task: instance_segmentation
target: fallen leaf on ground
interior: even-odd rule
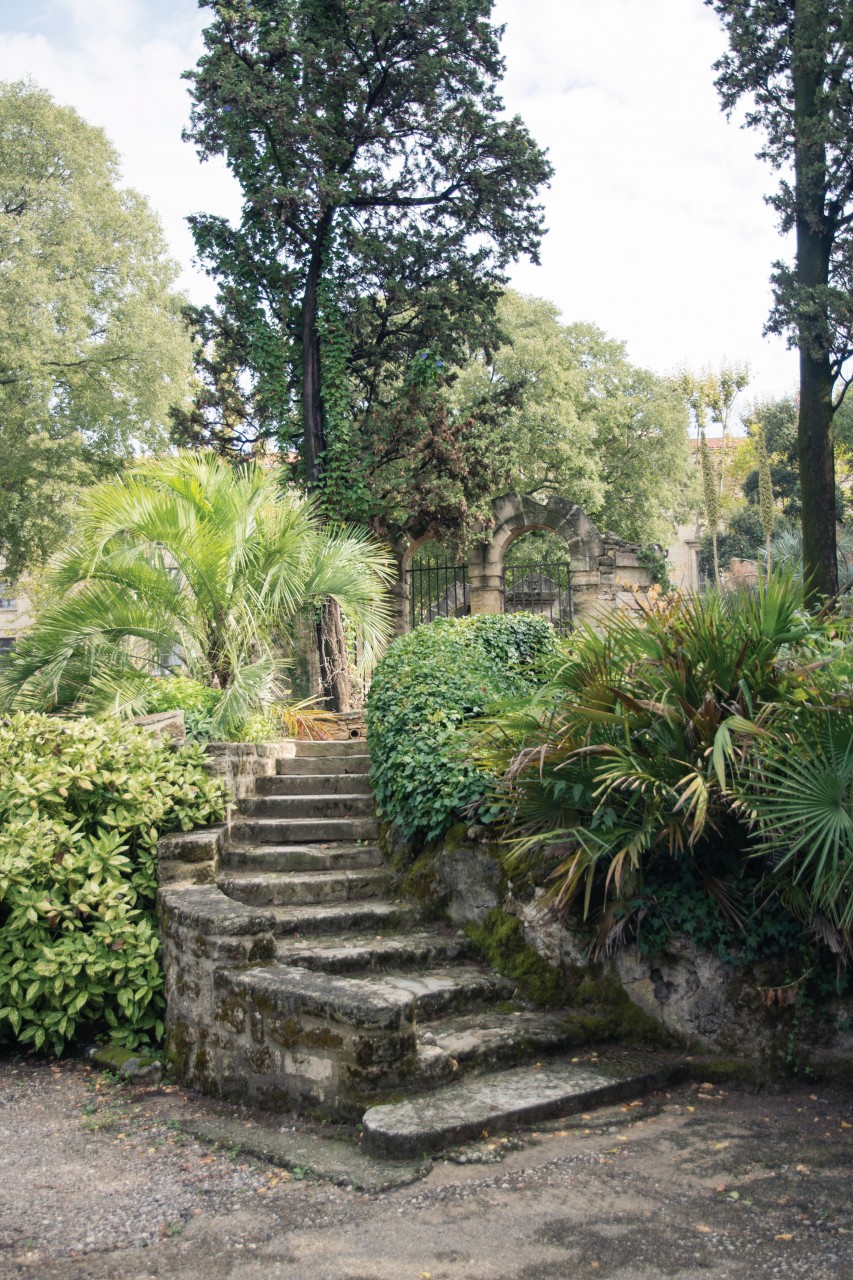
[[[695,1228],[697,1232],[704,1234],[710,1234],[712,1230],[709,1226],[702,1224],[697,1224]]]

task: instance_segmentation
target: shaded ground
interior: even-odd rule
[[[668,1278],[853,1280],[853,1094],[824,1086],[796,1087],[781,1093],[693,1086],[495,1142],[488,1138],[434,1164],[425,1178],[390,1191],[366,1192],[317,1179],[298,1166],[289,1172],[186,1136],[183,1125],[233,1132],[234,1109],[218,1107],[182,1089],[146,1090],[121,1086],[79,1063],[0,1062],[0,1277],[27,1280],[141,1280],[145,1276],[192,1280],[601,1280]],[[311,1154],[323,1130],[291,1120],[276,1132],[282,1144]]]

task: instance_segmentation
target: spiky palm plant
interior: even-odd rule
[[[119,480],[102,483],[87,496],[80,510],[73,543],[55,560],[49,575],[49,599],[0,671],[0,707],[131,714],[143,710],[150,674],[169,665],[224,691],[216,710],[216,731],[223,732],[276,697],[284,664],[279,654],[290,624],[305,606],[331,598],[339,603],[353,630],[363,664],[369,668],[391,631],[388,602],[389,560],[383,548],[361,529],[323,525],[309,502],[281,486],[275,474],[253,463],[236,470],[213,454],[183,453],[140,463]]]
[[[707,871],[708,888],[724,898],[726,887],[716,883],[714,848],[738,848],[748,857],[750,813],[737,806],[732,784],[753,743],[771,734],[765,723],[779,703],[811,694],[796,656],[832,627],[828,619],[814,620],[804,613],[802,589],[789,575],[777,571],[754,592],[717,593],[671,601],[644,618],[616,617],[602,633],[587,629],[573,640],[573,652],[558,676],[522,710],[494,721],[481,744],[482,764],[506,771],[497,802],[503,806],[510,869],[527,871],[550,884],[553,899],[564,905],[582,893],[587,911],[638,891],[645,871],[658,855],[692,858]]]
[[[760,553],[762,560],[784,568],[801,580],[803,569],[802,531],[799,527],[780,531],[770,540],[768,548]],[[850,591],[853,586],[853,529],[849,526],[842,526],[837,536],[837,555],[839,586],[842,593]]]

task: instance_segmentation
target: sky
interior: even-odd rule
[[[718,19],[700,0],[495,0],[494,21],[506,24],[504,96],[508,112],[520,114],[539,144],[547,148],[556,173],[544,200],[548,230],[538,267],[522,261],[512,271],[513,286],[557,303],[566,322],[590,321],[626,343],[629,359],[660,374],[747,361],[752,375],[748,398],[783,395],[796,388],[796,357],[780,339],[761,336],[770,306],[770,264],[787,252],[763,197],[774,188],[774,175],[755,156],[760,138],[722,116],[714,87],[712,65],[726,47]],[[123,182],[141,191],[161,218],[172,253],[182,269],[180,285],[195,302],[212,301],[214,286],[193,264],[193,243],[184,219],[195,210],[237,217],[240,195],[223,162],[201,164],[180,133],[188,118],[187,86],[179,77],[199,57],[205,12],[186,0],[0,0],[0,81],[29,77],[90,122],[102,126],[123,157]]]

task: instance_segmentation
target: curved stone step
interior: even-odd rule
[[[387,972],[379,980],[383,985],[409,994],[416,1006],[418,1022],[437,1017],[452,1010],[459,1011],[509,998],[513,989],[512,983],[484,966],[473,965],[449,966],[407,973]]]
[[[334,776],[367,774],[370,766],[370,756],[364,752],[341,756],[298,756],[279,759],[276,765],[277,774],[284,776],[313,775]]]
[[[282,907],[265,909],[264,916],[272,933],[278,938],[371,931],[375,934],[409,928],[420,920],[420,909],[408,902],[390,902],[386,900],[367,900],[363,901],[306,906],[300,908]]]
[[[285,875],[273,873],[222,875],[218,881],[220,888],[231,898],[248,905],[291,906],[369,899],[382,893],[389,883],[390,873],[382,868],[362,870],[339,870],[295,871]]]
[[[346,758],[367,753],[367,745],[364,738],[338,740],[318,740],[298,739],[295,743],[295,758]]]
[[[673,1067],[667,1066],[631,1072],[619,1064],[590,1065],[561,1062],[508,1070],[455,1083],[398,1103],[370,1107],[363,1116],[365,1148],[374,1152],[396,1156],[416,1154],[481,1136],[484,1132],[492,1135],[518,1125],[535,1123],[608,1104],[664,1086],[673,1079]]]
[[[338,844],[294,845],[233,845],[223,857],[222,864],[225,871],[268,872],[286,873],[290,872],[347,869],[353,870],[383,867],[383,858],[378,846],[342,843]]]
[[[372,794],[341,793],[332,795],[263,795],[246,799],[241,802],[240,812],[245,818],[262,817],[284,819],[327,819],[363,816],[370,817],[375,814],[375,803]]]
[[[419,1055],[419,1074],[423,1088],[451,1080],[458,1070],[493,1069],[540,1058],[607,1040],[612,1033],[612,1020],[603,1015],[599,1019],[585,1011],[581,1012],[520,1009],[509,1011],[488,1009],[475,1013],[446,1015],[435,1020],[421,1020],[418,1033]]]
[[[277,958],[281,963],[297,965],[315,970],[339,974],[421,967],[427,968],[474,958],[476,949],[465,934],[445,935],[436,930],[384,936],[361,933],[333,939],[319,939],[313,942],[283,940],[278,943]]]
[[[239,844],[257,843],[268,844],[337,843],[351,841],[375,841],[378,836],[378,820],[372,817],[358,817],[313,819],[249,818],[239,817],[232,827],[232,838]]]
[[[261,796],[271,795],[294,796],[300,795],[321,796],[329,796],[344,793],[355,795],[373,795],[367,773],[315,773],[295,774],[288,772],[257,778],[255,786],[256,795]]]

